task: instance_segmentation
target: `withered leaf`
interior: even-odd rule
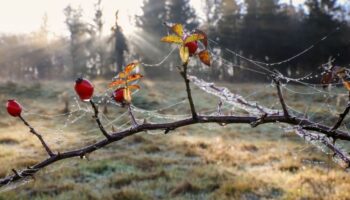
[[[209,66],[211,65],[211,60],[210,55],[208,51],[209,50],[204,50],[200,52],[199,53],[198,55],[202,63],[203,63]]]
[[[166,36],[162,38],[161,39],[162,42],[173,43],[182,44],[183,42],[182,38],[176,35],[170,35]]]
[[[109,87],[120,86],[118,85],[124,84],[127,82],[121,79],[118,79],[114,81],[109,84]]]
[[[129,64],[125,67],[124,72],[126,76],[128,74],[135,69],[139,63],[135,62]]]
[[[137,74],[133,74],[128,76],[127,78],[127,82],[131,82],[139,79],[143,77],[143,75],[138,73]]]

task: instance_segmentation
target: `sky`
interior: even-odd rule
[[[0,10],[0,33],[29,33],[38,30],[43,20],[43,16],[47,13],[49,29],[53,35],[68,35],[68,31],[64,22],[65,16],[64,18],[63,9],[70,4],[74,7],[80,6],[84,9],[85,20],[91,21],[94,14],[94,5],[98,0],[0,0],[1,5]],[[108,30],[114,23],[114,15],[116,10],[119,10],[119,22],[126,34],[131,32],[136,29],[131,25],[129,16],[142,14],[141,5],[142,7],[143,0],[102,0],[102,5],[104,13],[104,19],[106,30]],[[197,5],[194,7],[202,7],[202,3],[201,0],[191,0],[192,4]],[[296,5],[301,3],[305,0],[293,0]],[[281,0],[281,2],[289,2],[289,0]],[[340,0],[345,1],[347,0]]]
[[[56,34],[64,34],[68,31],[64,23],[65,17],[63,11],[66,6],[70,4],[74,7],[83,7],[85,19],[86,20],[91,22],[94,15],[94,5],[98,0],[0,0],[1,4],[0,11],[0,33],[25,33],[32,32],[39,29],[43,21],[43,16],[47,13],[48,19],[49,30]],[[133,14],[142,13],[140,8],[142,4],[142,0],[102,0],[102,4],[105,24],[110,28],[114,23],[115,13],[119,8],[119,15],[121,26],[128,26],[128,14],[126,13]]]

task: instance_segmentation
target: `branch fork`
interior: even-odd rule
[[[93,117],[98,125],[98,126],[102,133],[108,140],[112,138],[111,137],[107,132],[101,122],[99,118],[99,112],[98,108],[92,100],[90,98],[90,101],[89,101],[94,111],[94,115]]]
[[[132,108],[130,104],[128,104],[128,112],[131,119],[132,124],[132,128],[136,128],[136,127],[140,125],[138,124],[134,115],[132,111]]]
[[[277,93],[279,98],[279,100],[281,104],[285,118],[290,118],[290,115],[288,111],[287,106],[284,99],[280,85],[281,85],[280,78],[278,77],[273,77],[273,80],[275,84],[277,89]]]
[[[265,118],[269,115],[266,113],[264,113],[261,117],[257,119],[257,120],[250,123],[251,127],[255,128],[256,127],[261,124],[264,123]]]
[[[46,143],[43,138],[29,123],[20,115],[19,117],[25,125],[29,128],[31,133],[37,137],[40,141],[42,145],[46,151],[49,156],[52,157],[56,156],[49,147]]]

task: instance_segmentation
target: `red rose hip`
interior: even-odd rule
[[[124,103],[125,99],[124,98],[124,88],[118,88],[120,89],[116,89],[113,93],[113,96],[112,96],[115,101],[119,103]]]
[[[187,46],[189,50],[189,54],[190,56],[194,55],[198,47],[198,45],[196,41],[192,41],[194,42],[189,42],[185,44],[186,48]]]
[[[22,106],[15,100],[8,100],[6,105],[7,109],[8,112],[11,116],[16,117],[20,116],[22,111]]]
[[[91,82],[88,80],[82,78],[78,78],[75,83],[75,90],[78,95],[82,101],[89,101],[91,98],[93,94],[94,88]]]

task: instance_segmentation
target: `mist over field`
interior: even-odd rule
[[[349,3],[342,1],[316,1],[310,0],[305,2],[281,1],[272,0],[260,1],[209,0],[205,1],[162,1],[152,0],[143,2],[134,0],[124,4],[110,1],[88,1],[83,3],[78,1],[55,1],[51,4],[37,0],[39,6],[16,13],[16,3],[4,4],[1,43],[1,71],[2,81],[49,79],[70,79],[82,75],[92,77],[112,78],[121,66],[136,59],[151,66],[157,64],[154,68],[142,66],[146,74],[155,78],[169,77],[176,78],[167,70],[175,68],[178,57],[174,52],[166,61],[159,64],[171,51],[172,47],[158,42],[168,31],[163,22],[184,24],[188,31],[199,29],[208,33],[210,48],[213,54],[213,63],[209,74],[207,69],[200,65],[192,70],[214,80],[237,81],[266,81],[265,76],[243,68],[252,68],[257,71],[264,71],[247,59],[266,63],[265,67],[278,70],[285,75],[295,78],[311,73],[322,72],[321,65],[334,59],[333,65],[347,65],[349,61],[349,47],[348,43],[349,27]],[[288,60],[278,65],[266,65]]]

